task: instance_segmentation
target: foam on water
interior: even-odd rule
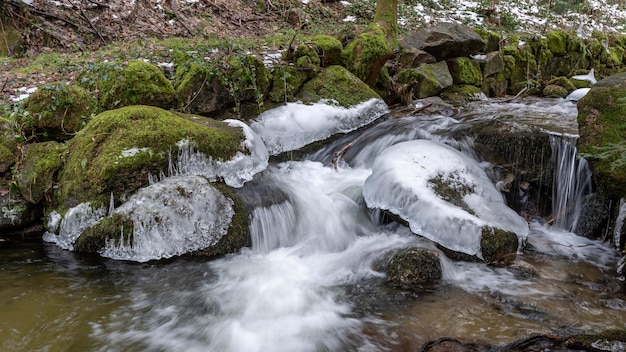
[[[454,149],[441,143],[423,140],[417,140],[397,144],[385,150],[374,162],[372,175],[365,182],[363,195],[368,206],[387,210],[407,221],[412,231],[455,251],[481,256],[480,247],[481,229],[486,226],[492,226],[516,233],[522,241],[527,234],[528,228],[525,220],[504,204],[502,196],[477,162]],[[432,180],[440,178],[461,194],[462,199],[472,212],[452,204],[434,190]]]
[[[324,101],[310,105],[299,103],[290,103],[267,111],[262,114],[251,124],[251,128],[259,135],[264,142],[271,155],[276,155],[286,151],[294,150],[316,141],[323,140],[336,133],[346,133],[368,124],[375,120],[387,112],[387,106],[381,99],[372,99],[358,105],[348,108],[331,105]]]

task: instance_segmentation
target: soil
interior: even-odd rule
[[[15,95],[17,89],[38,86],[61,79],[72,81],[76,72],[69,70],[55,72],[48,69],[38,70],[33,63],[40,54],[57,53],[71,61],[73,57],[91,53],[100,49],[131,44],[144,46],[144,51],[150,51],[145,46],[154,45],[153,39],[163,39],[175,37],[227,40],[235,38],[252,40],[274,36],[288,29],[305,32],[311,19],[318,21],[315,30],[323,31],[325,27],[335,30],[346,25],[342,22],[345,6],[334,0],[312,0],[305,4],[302,0],[2,0],[0,4],[0,20],[3,26],[10,25],[17,29],[24,39],[23,50],[10,60],[0,60],[0,97],[4,100]],[[95,54],[94,59],[107,60],[105,56]],[[42,62],[43,67],[50,63]]]

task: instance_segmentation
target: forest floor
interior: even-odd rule
[[[370,22],[374,14],[376,0],[78,0],[3,0],[0,4],[0,25],[15,27],[23,39],[22,49],[10,57],[0,57],[0,101],[6,110],[7,103],[19,100],[38,87],[53,81],[73,81],[84,66],[102,61],[141,58],[156,62],[170,62],[176,50],[191,51],[203,46],[223,49],[225,53],[236,48],[255,52],[282,49],[297,35],[328,34],[347,39]],[[626,20],[625,5],[616,0],[558,0],[547,2],[552,8],[524,7],[526,2],[515,0],[504,5],[500,1],[442,0],[399,0],[398,20],[401,36],[412,28],[442,21],[454,21],[501,32],[530,31],[540,32],[555,28],[571,30],[581,29],[625,32]],[[573,3],[564,11],[556,7],[561,3]]]

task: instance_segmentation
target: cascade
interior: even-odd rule
[[[554,219],[553,227],[573,232],[575,232],[582,205],[586,197],[592,192],[591,173],[590,169],[586,160],[582,158],[576,159],[577,150],[573,142],[567,139],[553,136],[550,139],[552,150],[551,164],[554,168],[552,199],[552,211]]]

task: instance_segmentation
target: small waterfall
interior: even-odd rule
[[[286,246],[293,245],[294,243],[292,234],[296,223],[296,216],[292,204],[288,201],[278,204],[274,204],[268,207],[258,207],[254,209],[251,221],[250,228],[252,243],[252,248],[256,251],[263,253],[267,253],[271,250]]]
[[[584,198],[592,192],[591,172],[586,160],[582,158],[576,159],[577,149],[571,140],[558,137],[552,136],[550,140],[552,149],[552,158],[551,162],[554,167],[552,209],[554,220],[553,226],[557,228],[573,232],[575,231],[583,203]]]

